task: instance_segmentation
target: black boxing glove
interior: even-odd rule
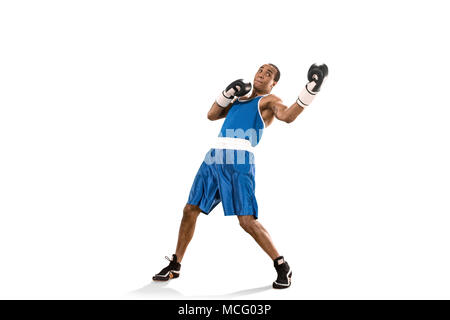
[[[308,79],[309,82],[314,81],[316,84],[314,88],[312,88],[312,91],[317,92],[319,92],[322,84],[324,80],[328,75],[328,68],[326,64],[319,65],[315,64],[313,64],[310,68],[307,75]]]
[[[251,83],[247,83],[242,80],[244,79],[239,79],[234,81],[226,87],[226,89],[217,97],[216,102],[219,106],[224,108],[228,106],[232,101],[235,96],[240,97],[245,95],[250,91],[252,87]]]
[[[307,83],[305,87],[299,95],[297,101],[300,106],[305,107],[311,104],[316,95],[320,90],[322,84],[325,79],[328,75],[328,67],[324,64],[321,65],[313,64],[308,71],[307,76],[309,83]]]

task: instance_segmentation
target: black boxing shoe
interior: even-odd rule
[[[154,276],[153,275],[153,280],[156,281],[167,281],[173,278],[178,278],[180,274],[180,272],[181,264],[177,262],[177,257],[174,253],[171,260],[166,256],[165,258],[170,262],[168,266],[162,269],[159,273]]]
[[[278,289],[284,289],[290,287],[291,283],[292,271],[282,255],[274,260],[274,266],[277,272],[278,276],[275,282],[273,282],[273,288]]]

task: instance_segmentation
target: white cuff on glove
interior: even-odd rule
[[[304,108],[311,104],[317,93],[312,91],[316,84],[314,81],[310,81],[305,87],[299,95],[297,101],[296,101],[300,106]]]
[[[224,108],[228,106],[232,101],[234,97],[235,90],[232,88],[225,92],[225,90],[216,98],[216,102],[219,106]]]

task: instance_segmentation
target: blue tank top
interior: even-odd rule
[[[218,137],[239,138],[249,140],[253,147],[257,145],[261,138],[265,125],[259,109],[259,101],[263,96],[258,96],[250,100],[242,101],[236,100],[232,107],[229,110]]]

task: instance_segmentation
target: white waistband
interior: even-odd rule
[[[213,144],[212,148],[219,149],[228,149],[241,150],[245,150],[250,152],[254,152],[254,148],[251,144],[249,140],[239,138],[219,137],[218,137],[216,141]]]

